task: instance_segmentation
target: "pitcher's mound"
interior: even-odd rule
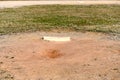
[[[28,33],[14,35],[10,35],[0,36],[0,70],[2,70],[10,72],[12,76],[12,79],[17,80],[120,80],[120,41],[119,36],[103,35],[105,34],[95,33],[77,33],[73,32],[69,33],[43,33],[35,32],[37,33],[32,33],[26,34]],[[69,36],[71,37],[71,41],[65,42],[53,42],[45,41],[40,38],[43,36]],[[9,80],[6,78],[0,77],[1,80]],[[1,72],[0,75],[1,77]]]

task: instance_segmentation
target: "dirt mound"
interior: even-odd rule
[[[22,34],[7,36],[1,36],[0,39],[0,70],[4,70],[0,71],[0,80],[12,80],[13,78],[12,73],[14,76],[14,80],[120,80],[120,42],[117,38],[117,40],[112,39],[114,40],[109,39],[107,35],[90,33],[65,33],[67,34],[59,33],[57,34],[53,33],[49,34],[49,35],[55,36],[53,35],[62,36],[69,36],[71,37],[71,41],[67,42],[50,42],[42,40],[41,37],[44,35],[48,35],[48,34],[36,33],[24,33],[26,34]],[[3,71],[7,69],[9,71]]]

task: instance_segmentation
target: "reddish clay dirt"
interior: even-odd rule
[[[57,50],[55,49],[51,49],[47,51],[43,54],[45,56],[43,57],[53,58],[57,58],[63,55]]]
[[[25,33],[21,34],[11,35],[0,36],[0,80],[120,80],[120,40],[118,37],[106,35],[98,33],[47,33],[42,33],[36,32],[38,33]],[[41,37],[44,35],[48,35],[55,36],[53,35],[60,36],[71,36],[71,39],[72,38],[70,42],[51,42],[42,40]]]

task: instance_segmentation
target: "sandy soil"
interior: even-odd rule
[[[36,33],[25,33],[21,34],[11,35],[0,36],[0,71],[0,80],[51,80],[120,80],[120,36],[114,36],[106,35],[98,33],[77,33],[73,32],[69,33],[42,33],[38,32]],[[44,35],[53,36],[71,36],[71,41],[69,42],[53,42],[45,41],[40,38]]]
[[[44,5],[48,4],[46,5],[50,4],[48,5],[58,4],[65,5],[63,4],[72,5],[88,5],[93,4],[91,5],[95,4],[93,5],[100,4],[120,4],[120,1],[0,1],[0,8],[10,8],[23,6],[34,5]]]

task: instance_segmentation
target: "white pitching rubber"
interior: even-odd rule
[[[55,37],[43,36],[43,40],[52,41],[60,41],[58,42],[65,41],[70,41],[70,37]]]

